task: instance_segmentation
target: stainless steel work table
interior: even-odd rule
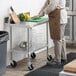
[[[51,55],[48,54],[48,20],[49,19],[38,22],[23,22],[16,24],[5,23],[5,27],[7,27],[7,25],[10,29],[10,34],[9,32],[10,36],[10,44],[11,58],[11,63],[10,63],[12,67],[16,67],[17,66],[17,62],[14,60],[13,59],[13,55],[12,57],[13,52],[12,54],[13,50],[26,50],[25,53],[26,54],[28,55],[28,61],[27,66],[28,64],[28,69],[31,70],[34,68],[32,62],[31,64],[30,55],[31,53],[31,57],[34,59],[36,56],[37,55],[33,52],[36,50],[42,49],[42,48],[46,47],[47,51],[46,49],[47,59],[49,62],[51,59]],[[39,43],[39,45],[37,44],[36,43],[34,44],[38,46],[35,47],[37,48],[32,50],[33,47],[30,47],[30,46],[29,42],[30,44],[29,36],[30,38],[29,33],[30,29],[34,28],[32,27],[36,27],[42,24],[46,24],[46,44],[41,45],[43,44],[40,45]],[[12,48],[12,27],[16,27],[20,28],[18,27],[23,28],[21,27],[26,28],[27,28],[27,42],[28,44],[27,49],[23,49],[18,46],[19,47]],[[32,25],[28,25],[31,23],[34,23]]]

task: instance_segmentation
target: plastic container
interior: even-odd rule
[[[7,42],[9,38],[8,33],[9,32],[4,31],[0,31],[0,76],[2,76],[6,71],[6,64],[7,52]]]

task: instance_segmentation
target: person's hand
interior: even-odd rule
[[[36,15],[34,16],[30,18],[33,19],[39,18],[39,15]]]
[[[40,11],[38,15],[40,16],[38,17],[40,17],[44,16],[44,12],[42,11]]]
[[[38,13],[39,14],[32,17],[30,18],[33,19],[34,19],[44,16],[44,12],[41,11]]]

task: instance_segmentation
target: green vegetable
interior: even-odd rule
[[[20,20],[20,21],[24,21],[25,19],[25,17],[23,13],[19,13],[21,14],[18,14],[18,16]]]

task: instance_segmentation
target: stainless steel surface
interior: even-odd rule
[[[12,57],[13,59],[12,53],[13,49],[12,51],[12,26],[10,26],[10,52],[11,56],[10,59],[12,63]]]
[[[29,56],[29,43],[31,43],[29,42],[29,28],[27,29],[27,43],[28,43],[27,50],[28,50],[28,58],[30,59],[30,56]],[[30,60],[29,61],[30,61]]]
[[[24,22],[17,24],[11,24],[9,23],[9,25],[8,24],[7,22],[6,24],[5,22],[5,27],[6,25],[7,27],[8,25],[10,29],[10,47],[11,53],[10,51],[11,55],[11,59],[10,57],[11,61],[13,60],[13,56],[12,55],[14,51],[18,51],[18,52],[23,50],[26,55],[27,53],[28,57],[28,62],[31,62],[30,55],[30,53],[35,52],[37,50],[47,47],[47,55],[48,53],[48,20],[47,20],[45,21],[44,21],[32,24],[33,25],[28,25],[31,23],[27,22],[28,23]],[[27,49],[22,49],[18,46],[14,48],[12,48],[12,27],[20,27],[27,28],[27,42],[28,44]],[[45,24],[46,22],[46,37],[47,35],[46,39],[47,37],[46,41],[47,39],[46,43],[40,44],[32,43],[35,45],[32,45],[31,49],[30,47],[30,38],[29,34],[30,36],[29,32],[30,34],[30,29],[34,28],[32,27],[38,26],[42,24]],[[33,48],[34,48],[34,49],[33,50]]]
[[[76,11],[74,11],[68,10],[67,12],[68,16],[76,16]]]
[[[46,33],[47,37],[46,41],[47,45],[47,58],[48,56],[48,48],[49,50],[48,46],[48,42],[49,44],[48,39],[48,23],[46,23]]]
[[[65,0],[67,1],[66,5],[68,16],[68,21],[67,25],[65,29],[65,33],[66,39],[67,41],[72,42],[76,41],[76,28],[75,30],[76,26],[76,0]],[[68,39],[67,40],[67,38],[68,38]]]

